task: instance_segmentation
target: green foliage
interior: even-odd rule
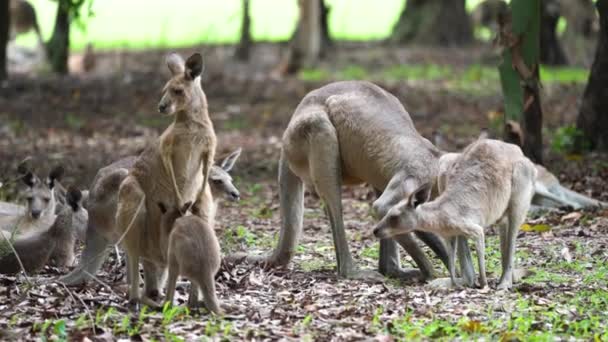
[[[551,145],[553,151],[560,153],[569,153],[574,151],[576,142],[579,138],[583,138],[584,134],[577,128],[573,125],[569,125],[558,128],[553,135]],[[589,144],[585,144],[585,149]]]

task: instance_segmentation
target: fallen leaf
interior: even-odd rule
[[[561,222],[563,222],[569,220],[578,220],[582,215],[582,213],[578,212],[572,212],[568,214],[561,217]]]

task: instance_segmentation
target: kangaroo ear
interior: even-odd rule
[[[239,157],[242,151],[242,150],[239,146],[239,148],[231,153],[225,158],[221,161],[220,166],[224,171],[229,172],[233,167],[236,161]]]
[[[161,202],[157,202],[158,207],[162,214],[165,214],[167,211],[166,206]]]
[[[414,208],[423,203],[427,202],[429,200],[431,193],[432,185],[429,181],[419,187],[409,196],[408,201],[408,206]]]
[[[185,64],[185,78],[189,80],[193,80],[197,77],[201,75],[203,71],[203,59],[201,53],[196,53],[189,57]]]
[[[35,176],[34,176],[32,172],[26,172],[21,178],[24,183],[25,184],[29,187],[33,187],[37,180]]]
[[[78,210],[81,204],[81,201],[83,197],[82,192],[78,189],[74,187],[70,186],[70,187],[67,192],[66,196],[66,200],[68,204],[73,210],[75,212]]]
[[[181,56],[176,53],[170,53],[166,58],[166,62],[169,69],[173,77],[174,76],[175,76],[183,73],[185,69],[184,64],[184,62]]]
[[[48,179],[48,184],[51,189],[55,186],[55,182],[59,180],[60,180],[64,173],[64,169],[63,167],[59,165],[50,171]]]

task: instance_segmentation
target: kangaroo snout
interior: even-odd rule
[[[167,110],[169,107],[170,106],[166,103],[161,102],[158,106],[158,111],[162,114],[167,114]]]
[[[37,219],[41,216],[41,210],[31,210],[31,214],[32,218]]]
[[[229,199],[234,202],[236,202],[240,200],[240,193],[237,191],[232,191],[229,195]]]
[[[373,233],[376,238],[382,239],[387,237],[386,230],[381,227],[378,226],[374,228]]]

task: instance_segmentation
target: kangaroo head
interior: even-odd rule
[[[229,199],[233,201],[238,201],[240,197],[240,193],[233,183],[233,179],[229,172],[230,172],[241,153],[241,148],[239,148],[232,152],[217,165],[213,165],[210,171],[209,178],[209,183],[213,194],[217,195],[222,193],[228,196]]]
[[[166,84],[163,89],[163,95],[158,105],[159,112],[163,114],[172,115],[178,112],[182,112],[189,113],[198,111],[200,107],[206,107],[207,103],[204,92],[203,93],[199,78],[203,71],[203,60],[201,54],[196,53],[191,56],[185,62],[177,53],[173,53],[167,56],[166,62],[171,73],[171,78]]]
[[[415,208],[422,203],[426,202],[429,198],[432,185],[429,182],[421,186],[411,193],[408,197],[389,209],[387,214],[383,217],[373,230],[374,235],[379,238],[387,238],[408,233],[416,229],[418,225],[418,216]]]
[[[59,166],[53,169],[45,181],[42,181],[22,164],[17,168],[26,187],[22,192],[22,197],[26,199],[26,211],[33,219],[37,219],[47,214],[55,212],[56,200],[54,190],[56,183],[61,177],[63,173],[63,168]]]
[[[415,179],[407,176],[404,172],[399,172],[393,176],[385,188],[380,197],[375,200],[372,205],[372,211],[375,218],[379,219],[385,216],[388,211],[402,200],[407,197],[408,194],[415,189],[417,185]]]

